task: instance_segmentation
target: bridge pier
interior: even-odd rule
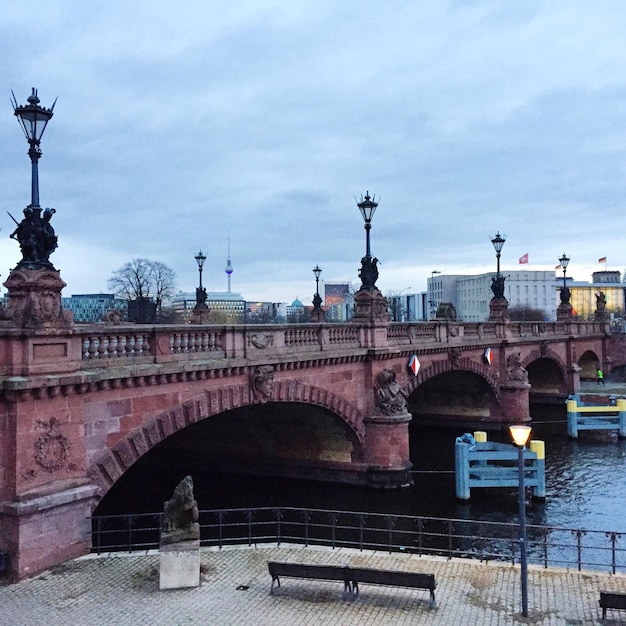
[[[500,405],[506,408],[506,414],[503,418],[503,427],[513,424],[523,424],[530,421],[530,410],[529,393],[532,386],[526,382],[518,382],[500,386]]]
[[[408,486],[412,483],[410,455],[409,450],[409,434],[408,425],[412,417],[409,412],[397,415],[377,415],[366,417],[364,421],[366,430],[365,439],[365,462],[368,467],[367,472],[367,480],[368,486],[384,489],[396,488]]]
[[[68,486],[67,481],[60,481],[62,484],[51,484],[39,493],[20,497],[0,505],[0,533],[4,538],[4,549],[9,553],[9,578],[16,580],[38,573],[59,563],[88,553],[91,548],[89,521],[93,508],[94,497],[99,489],[95,486],[87,484]]]

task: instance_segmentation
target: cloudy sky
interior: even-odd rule
[[[431,272],[470,274],[495,270],[495,253],[489,239],[498,231],[507,236],[502,255],[502,270],[553,269],[564,251],[572,258],[568,274],[586,282],[606,255],[608,268],[624,271],[626,218],[626,4],[622,1],[391,0],[235,0],[36,1],[4,3],[0,31],[4,104],[0,109],[0,273],[3,281],[21,257],[7,210],[19,219],[30,200],[30,164],[27,144],[10,105],[11,89],[23,105],[35,86],[44,107],[59,99],[43,139],[39,166],[41,206],[57,208],[53,223],[60,243],[51,260],[67,284],[64,295],[105,291],[111,272],[137,256],[161,261],[174,268],[180,290],[194,290],[198,275],[194,257],[200,249],[208,256],[202,280],[209,291],[225,290],[229,234],[233,267],[232,288],[249,300],[310,301],[316,288],[312,268],[319,263],[324,281],[357,281],[365,246],[365,231],[355,200],[367,191],[381,199],[372,226],[372,252],[381,262],[378,284],[383,293],[424,290]],[[528,252],[529,266],[517,263]]]

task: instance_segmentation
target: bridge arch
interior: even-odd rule
[[[405,388],[407,396],[413,393],[415,389],[430,379],[443,374],[454,371],[464,372],[470,372],[484,379],[491,389],[496,397],[499,397],[499,388],[496,376],[489,367],[468,358],[462,358],[455,361],[447,360],[435,361],[419,371],[418,375],[409,381]]]
[[[409,427],[419,424],[430,424],[440,426],[455,426],[467,421],[468,417],[475,423],[498,422],[501,418],[500,397],[497,379],[489,368],[469,359],[458,359],[452,362],[435,362],[408,384],[408,409],[415,419]]]
[[[597,376],[597,371],[601,366],[601,361],[597,354],[592,350],[586,350],[581,356],[578,361],[578,363],[581,368],[580,375],[581,379],[591,379],[595,380]]]
[[[248,385],[227,385],[217,388],[207,389],[181,404],[146,420],[139,426],[125,434],[112,446],[100,452],[94,459],[87,471],[88,478],[100,488],[98,502],[135,462],[169,438],[187,428],[216,416],[246,408],[266,411],[272,407],[301,404],[323,409],[341,423],[353,443],[354,451],[352,461],[363,461],[365,438],[364,415],[352,404],[340,396],[326,389],[305,383],[300,380],[275,381],[272,399],[265,403],[255,402]]]

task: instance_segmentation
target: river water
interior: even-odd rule
[[[158,512],[163,510],[163,501],[169,497],[178,481],[188,473],[193,475],[195,495],[200,509],[286,506],[509,522],[518,522],[517,489],[474,489],[467,504],[458,502],[455,495],[454,444],[461,431],[429,428],[420,429],[413,426],[411,432],[411,456],[414,466],[414,485],[408,488],[388,491],[378,491],[348,486],[307,482],[299,480],[238,475],[224,475],[203,472],[199,462],[188,459],[170,459],[168,470],[151,462],[149,455],[137,463],[109,493],[95,514]],[[527,509],[528,523],[560,527],[626,532],[626,442],[605,431],[601,434],[582,433],[578,440],[570,440],[566,435],[565,410],[563,406],[552,408],[548,421],[534,418],[533,439],[544,439],[546,446],[546,499],[542,502],[529,499]],[[171,465],[175,461],[179,471],[172,472]],[[498,440],[508,442],[503,432]]]

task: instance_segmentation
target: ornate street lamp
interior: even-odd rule
[[[53,110],[56,103],[56,99],[51,108],[47,109],[38,105],[40,101],[37,95],[37,90],[33,87],[31,96],[27,100],[29,104],[25,105],[19,106],[12,90],[12,94],[13,98],[14,114],[18,119],[29,144],[29,155],[32,165],[31,196],[31,207],[35,208],[39,206],[38,161],[41,155],[40,143],[42,136],[49,121],[53,115]]]
[[[527,569],[527,546],[526,517],[525,488],[525,470],[524,453],[527,442],[531,432],[531,427],[522,425],[512,425],[509,429],[515,445],[518,450],[518,470],[519,492],[518,498],[519,510],[519,532],[520,554],[520,569],[522,604],[522,616],[527,618],[528,614]]]
[[[489,304],[490,310],[489,320],[493,320],[508,321],[508,302],[504,296],[505,286],[505,277],[500,274],[500,263],[501,251],[506,240],[498,231],[495,236],[491,238],[491,242],[496,251],[497,267],[496,275],[492,277],[491,288],[493,296]]]
[[[566,321],[572,319],[572,307],[570,301],[571,292],[567,286],[566,270],[570,260],[564,252],[562,256],[559,260],[560,265],[563,271],[563,285],[560,291],[560,304],[557,309],[557,320]]]
[[[203,267],[206,257],[201,250],[195,257],[199,272],[199,286],[196,290],[196,308],[207,308],[206,301],[206,291],[202,285],[202,273]]]
[[[505,278],[500,275],[500,265],[501,251],[506,240],[505,238],[501,236],[498,231],[491,241],[496,251],[497,267],[496,277],[492,286],[492,290],[494,293],[494,297],[499,298],[504,298],[504,286]]]
[[[316,267],[312,270],[314,274],[316,282],[316,292],[313,298],[314,309],[320,309],[321,307],[322,299],[319,293],[319,278],[322,270],[317,264]]]
[[[20,223],[11,215],[17,226],[10,237],[18,241],[22,252],[22,259],[15,269],[55,269],[49,261],[49,256],[57,248],[57,239],[50,221],[55,209],[46,208],[42,217],[39,200],[38,162],[41,155],[40,142],[48,122],[52,117],[56,99],[51,108],[47,109],[38,105],[40,101],[37,95],[37,91],[34,87],[26,105],[19,105],[12,91],[14,114],[18,119],[29,145],[28,153],[31,160],[32,169],[31,184],[31,204],[24,209],[24,218]]]
[[[563,271],[563,287],[561,291],[561,301],[566,303],[569,302],[570,295],[570,291],[567,287],[566,278],[566,270],[570,260],[564,252],[562,256],[559,260],[559,262]],[[563,295],[564,291],[566,293],[566,297],[564,301]]]
[[[361,269],[359,274],[362,282],[361,289],[369,290],[373,290],[378,277],[377,258],[372,258],[370,250],[370,241],[371,221],[378,205],[375,201],[375,196],[371,198],[367,190],[365,197],[361,196],[361,201],[357,205],[363,217],[366,234],[366,255],[362,258],[361,265]]]
[[[316,322],[323,322],[325,318],[325,313],[321,307],[322,299],[319,293],[319,278],[322,270],[317,264],[312,270],[314,274],[316,282],[316,292],[313,298],[313,310],[311,313],[311,321]]]

